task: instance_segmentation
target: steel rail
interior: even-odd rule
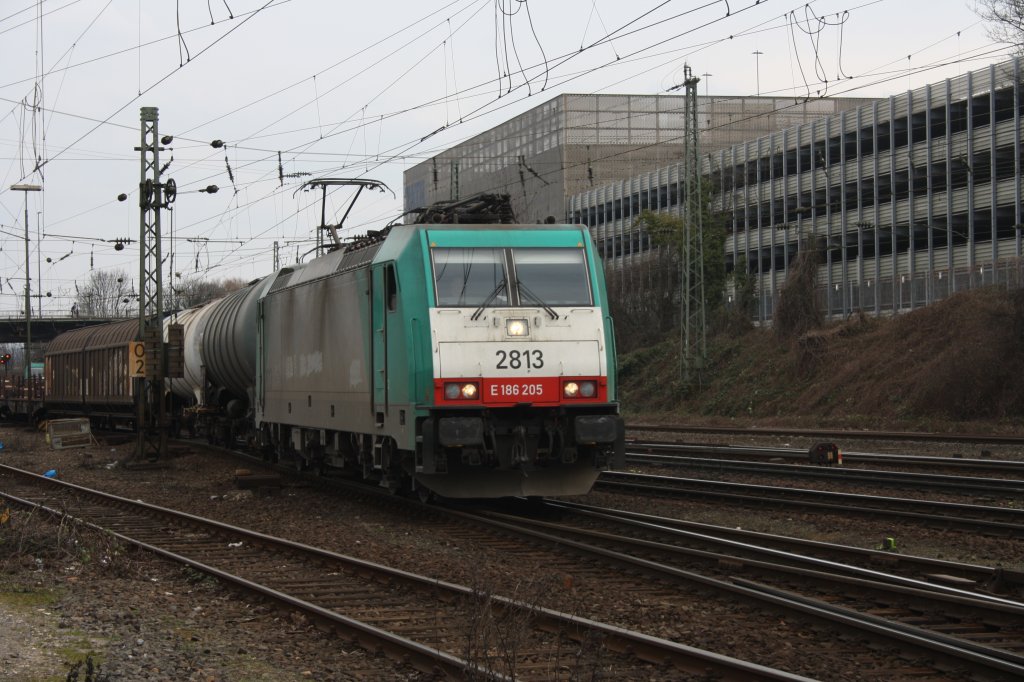
[[[725,580],[587,543],[527,527],[520,520],[483,519],[473,514],[453,512],[465,516],[467,521],[488,524],[519,536],[529,536],[536,540],[570,548],[581,553],[651,575],[652,578],[698,584],[728,593],[771,603],[802,614],[875,634],[964,662],[983,666],[996,673],[1024,675],[1024,656],[1009,650],[996,649],[910,625],[886,621],[875,616],[839,607],[834,607],[825,602],[801,595],[799,599],[788,599],[770,590],[746,584],[742,579],[734,577]],[[1011,614],[1024,615],[1024,604],[976,600],[978,608],[999,609]],[[884,585],[866,580],[849,578],[849,582],[869,587],[906,592],[912,588],[895,585]],[[799,570],[800,574],[839,582],[844,578],[815,571]],[[949,601],[965,604],[972,602],[970,597],[948,595]],[[939,598],[938,593],[918,589],[919,596],[926,598]],[[537,526],[543,527],[548,524],[537,522]]]
[[[818,614],[835,622],[841,622],[880,635],[886,635],[909,644],[914,644],[963,661],[970,662],[972,675],[983,675],[980,667],[1001,675],[1009,675],[1008,679],[1024,679],[1024,667],[1012,661],[993,656],[975,647],[962,647],[963,640],[923,630],[914,626],[895,622],[849,610],[826,602],[808,598],[737,577],[733,579],[738,587],[744,587],[772,598],[779,604],[786,604],[809,615]]]
[[[746,446],[732,445],[635,441],[627,441],[627,447],[642,451],[636,454],[653,454],[659,452],[684,457],[692,455],[696,457],[716,456],[721,457],[777,458],[790,459],[809,462],[808,449],[782,447]],[[904,455],[884,453],[872,453],[842,450],[844,463],[856,463],[867,462],[881,464],[938,467],[963,468],[1024,474],[1024,461],[973,458],[952,456],[922,455]]]
[[[860,578],[939,593],[953,597],[965,597],[973,600],[984,601],[1016,609],[1024,609],[1024,602],[988,593],[980,593],[941,583],[933,583],[922,579],[844,563],[829,558],[798,553],[792,550],[767,547],[744,539],[740,540],[682,528],[673,525],[670,519],[641,519],[629,514],[620,515],[616,509],[587,509],[558,501],[550,501],[551,506],[572,511],[582,516],[625,526],[631,531],[643,531],[671,541],[681,541],[709,545],[734,552],[730,557],[746,561],[750,556],[760,561],[766,558],[783,561],[795,567],[809,566],[833,575],[841,573]],[[520,522],[538,525],[546,523],[546,527],[603,538],[608,532],[557,525],[529,519]],[[626,545],[648,542],[631,536],[616,537],[616,542]],[[961,573],[963,567],[952,562],[939,562],[954,573]],[[934,570],[934,563],[924,563],[929,569]]]
[[[743,503],[821,509],[863,514],[891,516],[918,520],[931,525],[940,524],[946,527],[984,531],[1007,536],[1024,536],[1024,509],[1017,509],[892,497],[875,496],[696,479],[608,471],[602,473],[594,488],[609,491],[626,490],[673,496],[702,497]],[[965,517],[948,515],[957,512],[987,514],[990,518]],[[878,506],[856,506],[871,503]]]
[[[678,670],[699,674],[712,674],[728,680],[763,680],[804,681],[808,678],[599,622],[494,595],[487,595],[489,602],[502,610],[527,612],[541,632],[573,632],[578,639],[586,633],[600,640],[604,648],[645,664],[672,665]],[[303,611],[344,630],[370,650],[383,648],[400,660],[413,663],[422,670],[442,673],[451,679],[464,679],[466,674],[504,681],[507,677],[455,656],[346,616],[273,588],[114,530],[116,537],[134,545]],[[233,537],[244,537],[256,543],[279,546],[289,551],[346,565],[359,574],[371,572],[433,594],[443,592],[454,598],[473,598],[481,595],[469,588],[387,567],[197,516],[43,477],[0,464],[0,473],[17,476],[42,486],[59,487],[118,508],[175,519],[193,526],[202,526]],[[61,518],[70,517],[67,511],[19,496],[1,489],[0,496],[18,504],[37,507]],[[109,531],[105,524],[79,519],[86,526]]]
[[[791,435],[827,439],[850,439],[966,443],[1024,445],[1024,436],[1011,436],[991,434],[948,434],[931,432],[881,431],[857,431],[853,430],[774,427],[767,428],[751,427],[728,427],[685,425],[661,425],[632,423],[626,425],[627,432],[701,433],[710,434],[732,434],[750,436],[784,436]]]
[[[1011,631],[1002,637],[1015,645],[1021,641],[1022,632],[1011,625],[1024,623],[1024,603],[992,595],[984,595],[944,585],[936,585],[913,579],[777,550],[752,546],[733,541],[702,537],[708,544],[718,544],[718,550],[701,550],[672,543],[680,538],[669,533],[658,540],[652,540],[500,514],[490,515],[499,522],[538,530],[543,536],[568,537],[592,548],[609,545],[612,552],[631,557],[657,555],[661,564],[681,557],[710,564],[713,570],[728,574],[734,571],[755,571],[774,577],[780,575],[806,585],[814,581],[831,598],[845,594],[856,602],[865,601],[865,594],[888,605],[908,599],[912,620],[928,614],[938,621],[933,628],[918,624],[917,629],[950,638],[941,628],[979,623],[988,628],[1001,621]],[[1024,655],[1005,647],[995,647],[956,637],[947,640],[965,649],[1024,666]],[[663,532],[668,530],[641,522],[629,530]],[[884,620],[900,623],[899,615]],[[623,562],[623,557],[607,556]],[[866,618],[877,617],[867,612]]]
[[[924,489],[947,488],[961,491],[1018,493],[1024,493],[1024,480],[1018,479],[998,478],[890,471],[871,469],[817,466],[764,462],[749,462],[681,456],[626,453],[626,464],[648,464],[680,468],[769,474],[809,479],[823,479],[840,480],[861,483],[875,483],[893,486],[915,487]]]
[[[991,591],[998,590],[1002,591],[1019,590],[1024,594],[1024,571],[955,562],[946,560],[838,544],[684,520],[586,504],[574,501],[558,500],[547,502],[552,506],[584,514],[618,519],[635,520],[661,527],[676,529],[720,539],[731,539],[764,547],[776,547],[792,551],[801,551],[806,556],[835,559],[839,557],[866,566],[885,566],[891,571],[901,567],[908,574],[922,576],[928,581],[958,585],[970,583]]]

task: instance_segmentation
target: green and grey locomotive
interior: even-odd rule
[[[417,490],[454,498],[583,494],[588,492],[602,469],[623,462],[624,428],[618,410],[614,338],[601,265],[586,227],[577,225],[443,224],[398,225],[297,266],[284,268],[226,297],[177,315],[184,328],[184,378],[168,380],[168,390],[211,439],[230,444],[247,440],[270,457],[305,467],[349,469],[394,490]]]
[[[380,242],[326,255],[297,271],[278,273],[258,297],[258,357],[253,395],[254,420],[262,444],[278,455],[305,463],[356,467],[392,487],[421,486],[447,497],[578,494],[588,492],[600,470],[622,456],[624,433],[616,402],[614,341],[601,270],[586,229],[579,226],[471,225],[409,225],[393,227]]]

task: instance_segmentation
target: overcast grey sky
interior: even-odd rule
[[[45,191],[28,197],[32,286],[48,314],[69,309],[76,285],[94,269],[120,268],[135,277],[139,266],[137,244],[119,252],[106,239],[138,237],[139,107],[159,107],[159,133],[176,137],[161,157],[180,192],[172,216],[163,217],[164,236],[174,230],[174,270],[184,277],[259,277],[271,271],[273,241],[279,242],[285,264],[310,248],[318,216],[309,193],[294,194],[304,176],[368,177],[385,181],[396,193],[364,195],[346,223],[352,233],[381,227],[401,212],[402,170],[562,92],[664,93],[681,82],[684,62],[702,77],[700,95],[888,96],[1005,59],[1009,49],[991,42],[982,23],[964,0],[902,0],[789,2],[768,0],[702,2],[642,0],[382,0],[376,3],[303,0],[5,0],[0,17],[0,316],[23,309],[25,193],[8,190],[14,183],[41,183]],[[211,183],[222,188],[215,196],[195,191]],[[340,212],[346,197],[338,194],[331,208]]]

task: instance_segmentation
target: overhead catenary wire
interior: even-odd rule
[[[380,120],[382,122],[386,116],[387,115],[381,115]],[[633,21],[626,25],[627,26],[636,22],[636,20],[633,20]],[[649,12],[645,12],[641,17],[645,15],[650,14],[650,10]],[[598,44],[602,41],[598,40],[600,41],[596,41],[592,44]],[[621,31],[622,27],[619,28],[621,29],[617,29],[617,31]],[[680,15],[675,15],[678,16]],[[403,112],[398,112],[401,113]],[[663,2],[662,4],[664,4]],[[429,106],[429,103],[428,104]]]
[[[393,158],[395,157],[390,157]]]
[[[194,62],[190,61],[184,65],[177,67],[158,79],[143,90],[141,94],[135,96],[119,107],[101,122],[105,123],[136,101],[143,95],[158,86],[179,71]],[[195,55],[196,59],[205,53],[237,30],[261,11],[265,9],[277,0],[268,0],[262,7],[246,16],[239,24],[235,25],[202,49]],[[40,167],[61,156],[69,149],[91,135],[100,126],[99,123],[70,144],[64,147],[53,156],[44,161]],[[27,176],[23,174],[21,179]]]
[[[940,63],[933,63],[935,64],[929,67],[930,68],[937,68],[940,66],[942,66],[942,62],[938,62]],[[879,81],[876,82],[883,82],[889,79],[883,79]],[[867,85],[863,85],[865,86],[858,86],[861,87],[867,87]]]
[[[387,150],[382,150],[379,144],[377,149],[372,150],[373,156],[372,161],[384,160],[388,161],[405,158],[419,158],[423,155],[422,150],[427,144],[420,144],[405,153],[401,153],[406,147],[399,145],[389,145],[389,149],[393,152],[389,154]],[[385,119],[385,114],[372,116],[364,115],[363,120],[356,125],[350,126],[348,130],[339,130],[339,134],[351,134],[361,127],[365,128],[371,122],[381,127]],[[254,197],[261,191],[258,181],[250,183],[250,177],[238,177],[240,184],[235,188],[240,191],[242,187],[252,187],[255,192],[249,193]],[[288,154],[296,160],[303,160],[322,153],[314,149],[296,150]],[[254,206],[252,202],[238,200],[232,212],[243,211]],[[360,163],[359,155],[354,155],[342,167]],[[541,71],[528,72],[529,67],[524,67],[525,75],[530,76],[539,75]],[[536,173],[544,173],[546,169],[533,164]],[[364,144],[364,156],[361,160],[365,161],[370,152]],[[449,102],[464,102],[461,98],[449,98]],[[535,87],[540,81],[538,77],[530,81]],[[220,169],[221,175],[226,171],[227,162]],[[255,165],[249,167],[254,170],[258,165],[258,160],[254,160]],[[246,163],[249,159],[243,159],[242,164]],[[492,112],[497,110],[501,107],[495,107]],[[252,176],[247,171],[246,176]],[[329,157],[329,153],[322,154]],[[544,73],[550,73],[549,69]],[[459,92],[456,87],[455,92]]]

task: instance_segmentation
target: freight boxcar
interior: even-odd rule
[[[135,402],[134,383],[129,374],[129,343],[138,339],[139,324],[137,319],[110,324],[87,327],[60,334],[48,346],[45,355],[46,414],[51,417],[73,415],[90,417],[97,427],[111,428],[133,426],[135,417]]]

